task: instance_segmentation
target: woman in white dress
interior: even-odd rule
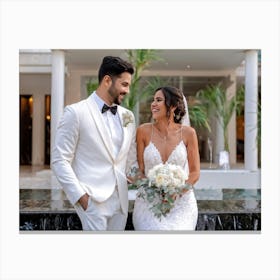
[[[189,126],[188,112],[186,100],[180,90],[174,87],[163,87],[156,89],[153,101],[151,105],[152,117],[155,123],[145,123],[138,127],[137,132],[137,157],[139,169],[143,176],[147,176],[149,170],[160,163],[168,163],[178,165],[182,167],[188,175],[187,183],[193,186],[199,178],[200,172],[200,165],[197,136],[195,130]],[[197,204],[193,189],[190,189],[176,199],[175,205],[167,215],[159,220],[149,209],[149,205],[141,198],[137,197],[135,201],[133,215],[134,230],[195,230],[197,221],[198,213]]]

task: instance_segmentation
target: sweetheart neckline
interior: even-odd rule
[[[170,154],[167,158],[168,159],[164,162],[163,160],[160,152],[154,143],[151,141],[150,142],[148,146],[146,148],[150,145],[152,144],[155,148],[159,155],[161,162],[164,164],[168,163],[168,162],[170,158],[177,148],[183,141],[182,139],[174,148]]]

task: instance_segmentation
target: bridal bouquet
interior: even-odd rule
[[[192,187],[184,182],[188,179],[188,177],[184,170],[179,166],[172,164],[160,164],[153,167],[148,173],[146,178],[138,181],[138,196],[143,198],[150,206],[149,210],[150,209],[157,218],[161,219],[162,216],[166,216],[174,206],[176,198],[181,194],[182,194],[183,190],[187,190]]]

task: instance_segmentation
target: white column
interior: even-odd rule
[[[215,122],[215,133],[214,140],[215,138],[214,150],[213,159],[215,163],[219,163],[219,153],[224,150],[224,140],[223,129],[221,123],[216,119],[212,120]]]
[[[234,111],[231,119],[228,126],[228,136],[229,148],[230,164],[236,164],[236,115],[235,111]],[[230,80],[232,83],[227,89],[227,95],[229,99],[236,95],[236,77],[235,72],[232,72],[230,75]]]
[[[33,97],[33,103],[32,124],[32,165],[44,165],[44,152],[45,134],[44,127],[45,129],[44,106],[44,95],[42,94],[34,94]]]
[[[179,88],[183,93],[183,76],[179,76]]]
[[[245,169],[254,171],[258,169],[258,161],[257,138],[257,123],[258,85],[258,55],[256,50],[250,50],[246,52],[245,65],[245,156]]]
[[[53,145],[57,126],[60,118],[63,113],[64,105],[64,90],[65,68],[65,58],[64,51],[62,50],[52,50],[52,75],[51,98],[51,150]]]

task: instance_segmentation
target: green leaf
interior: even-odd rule
[[[223,129],[224,140],[225,150],[229,150],[228,138],[227,131],[228,125],[236,108],[236,104],[235,96],[228,98],[226,93],[226,89],[222,86],[221,82],[216,85],[207,85],[206,88],[201,90],[197,92],[196,96],[205,107],[208,116],[214,115],[220,123]]]
[[[132,75],[132,80],[130,88],[130,92],[125,98],[123,101],[123,106],[133,111],[134,111],[135,107],[136,107],[137,103],[146,98],[148,94],[147,93],[142,91],[143,89],[140,85],[142,71],[148,68],[149,67],[151,62],[154,61],[159,61],[163,59],[158,56],[158,52],[157,50],[149,49],[137,49],[133,50],[127,50],[126,53],[128,57],[128,59],[132,64],[134,66],[135,72],[133,76]]]

